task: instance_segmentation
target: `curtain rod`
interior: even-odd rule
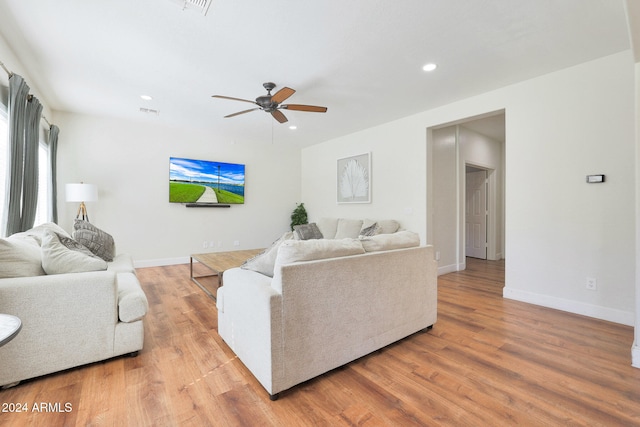
[[[1,60],[0,62],[0,66],[7,74],[9,78],[14,74],[14,73],[9,70]],[[47,125],[51,128],[52,125],[51,124],[47,118],[42,113],[41,115],[41,119],[44,120]]]

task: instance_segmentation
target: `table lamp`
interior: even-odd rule
[[[87,184],[80,182],[82,183],[67,183],[65,188],[66,192],[66,202],[80,202],[76,217],[76,219],[81,219],[89,222],[89,219],[86,207],[85,202],[98,201],[98,193],[97,186],[92,184]]]

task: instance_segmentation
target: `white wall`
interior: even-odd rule
[[[8,45],[2,36],[0,36],[0,59],[8,70],[21,76],[30,88],[30,93],[37,97],[43,106],[43,110],[42,114],[50,120],[52,114],[46,99],[43,98],[38,88],[37,82],[34,80]],[[6,100],[9,76],[0,67],[0,93],[2,97],[2,101],[5,102]],[[43,120],[42,125],[48,127]]]
[[[630,52],[623,52],[597,60],[454,103],[305,149],[302,153],[302,197],[312,213],[348,217],[398,218],[407,227],[427,236],[426,167],[430,160],[425,157],[427,128],[502,109],[506,111],[505,190],[505,216],[506,284],[503,294],[507,297],[632,325],[634,317],[635,232],[634,66]],[[374,196],[371,204],[355,206],[335,205],[335,162],[338,157],[371,150],[374,162],[372,168]],[[606,173],[607,182],[599,185],[585,184],[586,174]],[[586,277],[596,277],[599,289],[595,293],[585,288]]]
[[[424,165],[426,158],[426,148],[424,141],[426,129],[414,126],[407,128],[405,119],[309,147],[303,150],[302,163],[303,178],[302,183],[303,200],[311,221],[326,217],[388,219],[392,218],[400,221],[403,227],[420,232],[422,241],[426,239],[424,219],[426,215],[426,205],[423,198],[417,196],[426,194],[426,177],[424,171]],[[371,151],[372,174],[371,179],[372,204],[337,204],[337,159],[360,154]]]
[[[118,252],[132,253],[137,266],[144,266],[188,262],[188,256],[192,253],[266,247],[288,229],[291,212],[299,201],[300,189],[300,152],[298,147],[268,142],[251,144],[234,143],[216,138],[215,134],[198,131],[168,127],[156,121],[136,122],[67,113],[56,113],[55,120],[60,128],[58,159],[59,222],[66,230],[71,230],[78,203],[65,203],[64,188],[65,183],[82,181],[98,185],[100,200],[86,204],[91,222],[114,236]],[[169,204],[169,161],[170,156],[246,164],[245,205],[233,205],[229,208],[187,208],[181,204]],[[214,247],[203,248],[203,241],[214,242]]]
[[[438,264],[439,275],[458,270],[458,241],[460,237],[458,227],[458,217],[455,212],[459,211],[458,200],[458,172],[457,168],[458,160],[458,126],[449,126],[444,128],[432,130],[432,137],[433,169],[431,175],[433,196],[432,222],[438,226],[433,228],[433,241],[428,242],[433,245],[439,257]]]

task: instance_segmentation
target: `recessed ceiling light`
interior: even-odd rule
[[[151,96],[147,95],[141,95],[140,98],[146,101],[149,101],[153,99]]]
[[[297,128],[297,126],[293,125],[289,126],[289,129],[294,130],[298,129]]]
[[[435,70],[437,67],[438,66],[434,63],[429,63],[423,66],[423,70],[428,72],[431,71]]]

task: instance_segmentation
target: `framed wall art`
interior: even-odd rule
[[[371,152],[343,158],[337,160],[337,203],[371,203]]]

